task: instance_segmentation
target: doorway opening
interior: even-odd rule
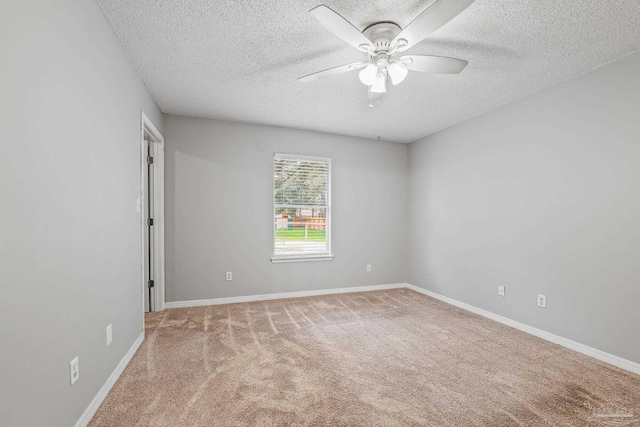
[[[141,176],[141,190],[138,204],[141,215],[142,279],[142,303],[143,313],[165,310],[164,275],[164,139],[145,114],[141,112],[141,148],[140,152]],[[144,314],[143,316],[143,330],[144,328]]]

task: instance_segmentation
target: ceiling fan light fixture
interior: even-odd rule
[[[375,83],[376,76],[378,72],[378,67],[373,63],[369,63],[364,69],[360,71],[359,76],[361,82],[369,87]]]
[[[386,68],[381,68],[376,75],[374,83],[370,86],[370,91],[374,93],[386,93],[386,86],[387,72]]]
[[[388,69],[388,73],[391,79],[393,85],[396,85],[402,82],[406,77],[408,73],[407,65],[402,63],[394,62],[389,65]]]
[[[380,21],[374,22],[361,31],[338,13],[325,5],[319,5],[309,11],[320,23],[337,36],[366,55],[366,60],[327,69],[298,78],[299,81],[305,83],[359,69],[359,79],[368,88],[369,104],[373,108],[373,97],[381,97],[386,91],[387,78],[394,85],[400,84],[406,77],[409,70],[427,73],[458,74],[466,67],[467,61],[454,58],[425,55],[404,55],[399,57],[395,55],[409,49],[445,25],[469,6],[475,0],[432,0],[427,8],[404,28],[390,21]]]
[[[369,104],[369,106],[372,110],[374,107],[374,102],[376,102],[380,100],[384,95],[384,93],[377,93],[371,92],[370,87],[367,91],[367,93]]]

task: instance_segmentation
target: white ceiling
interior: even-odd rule
[[[365,86],[360,83],[356,71],[305,84],[296,81],[298,77],[331,67],[361,60],[363,55],[328,31],[307,12],[316,5],[325,4],[339,13],[361,30],[373,21],[390,20],[404,27],[433,1],[429,0],[384,0],[362,1],[328,0],[274,0],[252,1],[230,0],[96,0],[164,113],[299,128],[399,142],[410,142],[582,73],[640,48],[640,0],[601,1],[593,0],[477,0],[456,18],[407,53],[449,56],[469,60],[467,68],[460,75],[440,75],[411,73],[401,85],[392,87],[373,110],[368,108]]]

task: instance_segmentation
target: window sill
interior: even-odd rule
[[[315,255],[311,256],[301,256],[279,257],[272,257],[271,260],[272,263],[280,263],[303,262],[328,261],[332,261],[335,257],[332,255]]]

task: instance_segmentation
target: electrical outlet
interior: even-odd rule
[[[70,384],[72,385],[78,380],[79,376],[79,362],[78,357],[75,357],[70,363]]]
[[[546,296],[544,295],[538,294],[537,299],[537,304],[539,307],[546,308]]]
[[[109,324],[106,328],[106,345],[108,346],[111,344],[112,340],[112,324]]]
[[[367,272],[371,272],[372,271],[372,267],[371,264],[367,264],[366,269]]]
[[[231,281],[232,279],[232,272],[226,272],[226,279],[227,281]]]
[[[498,295],[504,297],[505,297],[505,286],[499,286],[498,289]]]

